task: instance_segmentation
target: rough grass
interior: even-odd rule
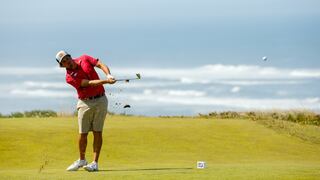
[[[292,110],[282,111],[278,110],[264,111],[260,111],[238,112],[233,111],[217,112],[213,112],[206,114],[199,114],[200,119],[201,118],[210,118],[231,119],[241,119],[262,120],[280,120],[292,122],[297,123],[304,125],[313,125],[320,126],[320,115],[312,111],[306,110],[300,109],[302,110]]]
[[[288,135],[297,137],[305,141],[310,141],[308,142],[320,144],[320,127],[318,126],[310,125],[295,123],[283,120],[270,119],[264,120],[263,119],[256,121],[259,123],[280,133],[286,134]]]
[[[65,168],[71,163],[78,158],[76,139],[77,139],[77,123],[75,117],[63,118],[22,118],[0,119],[0,179],[143,179],[316,179],[320,177],[320,145],[275,131],[255,121],[243,119],[231,119],[225,120],[213,118],[208,119],[202,118],[154,118],[140,117],[108,116],[104,131],[104,143],[99,165],[101,171],[94,173],[89,173],[82,170],[75,172],[66,172]],[[92,161],[92,136],[90,133],[87,151],[87,160]],[[198,160],[207,161],[208,168],[201,170],[194,168]],[[318,138],[319,134],[314,134]]]

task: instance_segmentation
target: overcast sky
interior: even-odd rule
[[[1,1],[0,12],[0,30],[1,66],[55,66],[54,56],[58,50],[64,49],[70,52],[75,57],[85,53],[102,59],[111,66],[144,67],[180,67],[219,63],[228,64],[259,64],[262,56],[268,56],[270,60],[269,65],[285,67],[310,67],[319,66],[320,40],[318,33],[320,29],[320,1],[314,0],[225,0],[221,1],[209,0],[98,0],[89,1],[79,0],[64,1],[60,0],[49,1],[32,0],[8,0]]]
[[[114,104],[119,102],[132,104],[132,113],[146,115],[191,115],[219,110],[283,109],[306,108],[320,112],[319,82],[320,76],[320,0],[139,0],[56,0],[52,1],[34,0],[1,0],[0,12],[0,99],[1,113],[45,108],[60,111],[74,112],[76,100],[76,91],[65,83],[64,70],[59,68],[54,55],[60,50],[66,50],[74,57],[87,54],[100,59],[109,66],[113,75],[118,77],[131,76],[138,72],[142,74],[142,81],[127,84],[119,83],[113,86],[105,86],[110,103],[111,111],[120,112],[124,110]],[[267,61],[261,60],[264,56],[268,57]]]

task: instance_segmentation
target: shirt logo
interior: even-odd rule
[[[71,72],[70,75],[74,77],[78,76],[77,75],[77,72]]]

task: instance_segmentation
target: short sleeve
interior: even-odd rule
[[[98,61],[99,60],[88,55],[83,55],[84,57],[91,65],[96,66],[96,65]]]
[[[71,85],[77,89],[79,89],[81,86],[82,79],[78,79],[74,78],[68,74],[66,77],[66,82]]]

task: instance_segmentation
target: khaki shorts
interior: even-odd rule
[[[103,96],[96,99],[88,100],[78,100],[77,106],[78,114],[78,118],[79,132],[80,134],[84,133],[88,133],[89,131],[102,132],[105,118],[106,118],[108,104],[108,100],[106,96]]]

